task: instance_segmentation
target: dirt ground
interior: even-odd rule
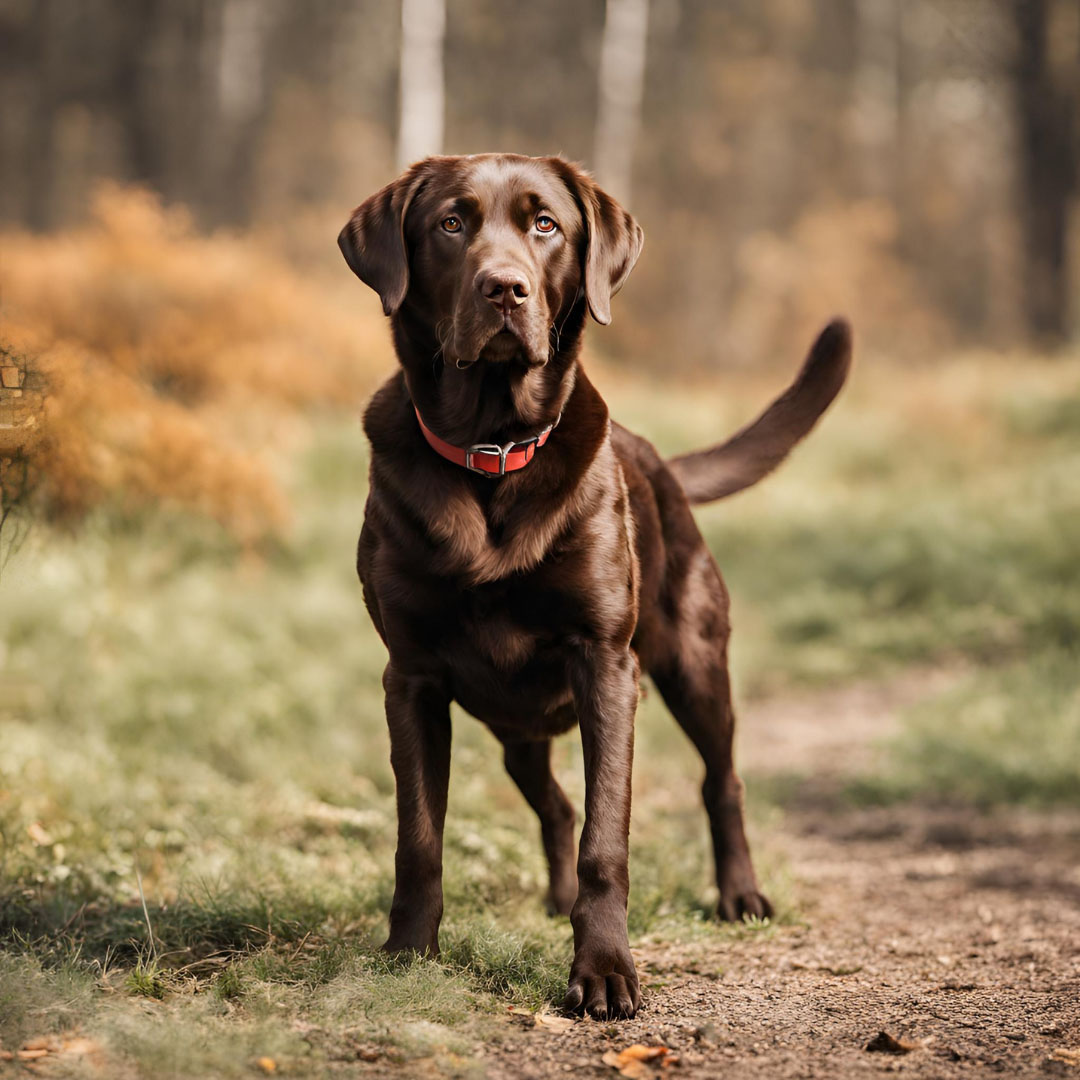
[[[669,1048],[667,1056],[628,1066],[627,1075],[681,1077],[851,1077],[893,1072],[919,1077],[1080,1075],[1080,815],[1003,811],[930,810],[919,807],[830,809],[809,805],[787,811],[775,842],[788,860],[805,923],[723,946],[649,946],[635,952],[645,991],[645,1006],[635,1020],[616,1024],[581,1020],[558,1032],[528,1016],[509,1016],[504,1038],[476,1049],[490,1077],[528,1080],[556,1075],[619,1076],[611,1056],[635,1044]],[[772,703],[746,713],[742,746],[743,765],[784,767],[787,745],[812,753],[823,774],[873,753],[872,744],[895,723],[896,710],[923,693],[940,690],[954,676],[939,671],[882,687],[856,687],[807,703]],[[882,1031],[896,1041],[891,1051],[867,1049]]]

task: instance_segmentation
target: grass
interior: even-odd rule
[[[535,819],[502,771],[495,741],[475,722],[457,714],[446,844],[446,914],[439,962],[386,958],[377,952],[393,887],[393,787],[381,703],[382,650],[364,614],[351,562],[365,496],[365,447],[356,423],[322,418],[292,465],[293,528],[256,557],[217,528],[180,512],[100,510],[76,535],[37,531],[3,574],[0,595],[0,1047],[78,1029],[102,1044],[123,1075],[249,1075],[263,1056],[291,1075],[316,1075],[371,1056],[397,1061],[428,1058],[449,1075],[472,1075],[474,1043],[498,1030],[508,1005],[545,1010],[561,996],[570,955],[569,923],[542,915],[544,873]],[[784,470],[757,489],[699,515],[734,595],[736,680],[742,697],[811,692],[817,687],[902,673],[913,664],[961,664],[969,673],[954,690],[914,708],[885,774],[860,778],[856,797],[1077,803],[1080,799],[1080,409],[1080,361],[959,359],[930,370],[863,367],[841,406]],[[713,924],[708,844],[696,790],[701,767],[652,692],[639,713],[630,922],[633,941],[720,941],[773,929]],[[781,380],[747,376],[667,394],[600,369],[596,377],[619,416],[670,450],[709,441],[747,418]],[[782,922],[801,918],[785,868],[766,840],[777,807],[749,786],[758,861]],[[575,803],[582,801],[580,748],[568,737],[557,744],[557,766]],[[135,867],[142,877],[153,936],[145,922]]]
[[[1076,650],[1049,649],[1026,661],[1010,662],[1000,668],[979,669],[965,678],[959,686],[910,710],[907,729],[893,747],[893,765],[887,773],[862,777],[853,782],[848,792],[856,799],[877,803],[919,797],[986,806],[998,803],[1021,803],[1039,807],[1080,804],[1080,656]]]

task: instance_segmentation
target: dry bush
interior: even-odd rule
[[[830,314],[845,313],[853,318],[865,344],[895,355],[915,356],[928,353],[948,342],[948,325],[916,276],[896,253],[899,225],[895,209],[883,200],[863,200],[817,207],[803,214],[786,236],[763,231],[748,238],[737,251],[738,284],[730,310],[728,326],[732,355],[748,363],[765,357],[794,355]]]
[[[25,477],[4,487],[5,504],[30,497],[53,518],[75,519],[106,499],[179,504],[216,518],[247,541],[280,524],[286,507],[265,458],[250,445],[252,428],[262,431],[303,407],[359,402],[372,380],[372,358],[385,356],[384,331],[376,319],[350,313],[255,240],[227,234],[198,235],[184,211],[166,209],[148,192],[109,186],[99,191],[90,224],[68,232],[44,236],[15,232],[0,236],[4,257],[0,272],[4,319],[0,339],[12,363],[31,373],[17,398],[6,390],[0,447],[9,477]]]

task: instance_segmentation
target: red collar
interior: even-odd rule
[[[543,446],[561,419],[561,415],[536,436],[521,442],[511,442],[502,446],[492,443],[478,443],[466,448],[457,447],[440,438],[425,423],[419,411],[414,405],[419,426],[426,440],[432,448],[444,458],[473,472],[493,478],[524,468],[534,457],[536,449]]]

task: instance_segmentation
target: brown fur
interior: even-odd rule
[[[399,814],[397,881],[386,949],[437,953],[442,904],[441,858],[450,752],[449,704],[455,699],[504,742],[506,768],[538,815],[550,870],[549,906],[571,916],[575,945],[566,1005],[596,1016],[633,1016],[641,995],[626,935],[631,764],[639,672],[646,669],[705,762],[703,794],[711,826],[722,917],[767,916],[771,907],[758,888],[743,829],[742,788],[732,764],[733,715],[727,669],[728,597],[720,574],[694,523],[684,486],[698,502],[744,488],[777,464],[831,402],[847,371],[851,338],[845,323],[832,323],[820,337],[796,384],[753,425],[721,447],[665,463],[649,443],[610,421],[606,405],[577,363],[587,314],[607,324],[611,300],[640,254],[643,236],[636,222],[580,170],[560,159],[486,155],[421,161],[357,209],[338,240],[352,269],[381,295],[402,369],[377,392],[364,418],[372,448],[371,487],[357,556],[365,601],[390,654],[384,682]],[[437,434],[457,445],[527,439],[562,416],[558,426],[527,468],[492,481],[439,458],[420,435],[414,404]],[[550,740],[576,723],[581,731],[586,777],[586,815],[575,869],[573,810],[550,771]]]

